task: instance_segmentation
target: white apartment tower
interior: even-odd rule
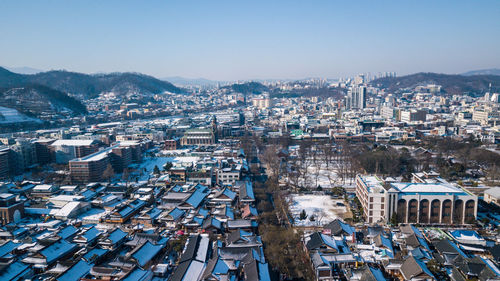
[[[349,89],[346,99],[346,109],[361,109],[366,108],[366,96],[367,90],[366,86],[359,85],[361,86],[354,86]]]

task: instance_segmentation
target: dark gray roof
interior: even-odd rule
[[[402,265],[400,270],[405,280],[411,280],[413,277],[421,275],[430,275],[413,256],[409,256],[404,262]]]
[[[320,248],[319,247],[323,244],[323,240],[322,240],[319,232],[315,232],[310,236],[310,240],[306,243],[306,246],[308,250]]]
[[[197,252],[197,248],[201,238],[199,235],[195,235],[197,236],[192,236],[188,239],[188,243],[185,250],[182,255],[180,260],[180,264],[181,263],[185,261],[191,260],[195,258]]]

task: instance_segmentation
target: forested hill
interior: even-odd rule
[[[136,73],[125,73],[93,74],[93,75],[64,71],[50,71],[29,75],[17,74],[0,67],[0,87],[4,88],[21,87],[30,84],[42,85],[62,92],[78,96],[85,99],[97,97],[100,94],[106,92],[112,92],[119,96],[126,95],[130,93],[153,94],[159,94],[165,92],[178,93],[182,93],[183,89],[179,88],[168,82],[147,75]]]
[[[436,84],[442,86],[442,93],[448,95],[468,93],[479,95],[488,91],[491,82],[494,91],[500,91],[500,76],[494,75],[473,75],[469,76],[461,75],[455,75],[431,73],[417,73],[399,77],[390,77],[375,79],[370,83],[374,86],[385,89],[390,92],[399,92],[414,88],[418,86],[423,86],[429,84]]]

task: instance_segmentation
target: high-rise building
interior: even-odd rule
[[[346,109],[361,109],[366,108],[366,96],[367,90],[366,86],[354,86],[349,89],[346,99]]]

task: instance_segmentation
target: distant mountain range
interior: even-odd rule
[[[492,84],[492,91],[500,91],[500,76],[496,75],[472,75],[468,76],[462,75],[455,75],[432,73],[417,73],[415,74],[398,77],[389,77],[376,79],[371,82],[372,85],[385,89],[390,92],[398,92],[429,84],[436,84],[442,86],[442,93],[450,95],[468,93],[479,95],[488,91],[490,83]]]
[[[3,67],[6,69],[12,72],[20,74],[34,74],[42,72],[45,72],[42,70],[29,67]]]
[[[167,81],[175,85],[184,86],[216,86],[219,84],[225,84],[228,82],[224,81],[219,81],[211,80],[203,78],[188,78],[177,76],[172,76],[174,77],[170,77],[162,78],[162,80]]]
[[[81,114],[86,112],[85,106],[80,101],[94,98],[103,93],[113,92],[117,97],[144,96],[167,92],[183,94],[184,90],[168,82],[157,79],[153,77],[137,73],[116,73],[91,75],[65,71],[51,71],[32,74],[19,74],[0,67],[0,105],[13,108],[32,117],[36,117],[43,112],[65,110],[69,110],[75,114]],[[32,97],[38,97],[39,104]]]
[[[11,72],[4,68],[0,68],[0,87],[15,87],[29,83],[34,84],[43,85],[56,90],[78,96],[85,99],[98,97],[101,93],[112,92],[119,96],[127,95],[131,93],[152,94],[159,94],[164,92],[180,93],[184,91],[168,82],[157,79],[153,77],[137,73],[125,73],[93,74],[93,75],[64,71],[53,71],[43,72],[31,75],[18,74]]]
[[[500,69],[496,68],[492,68],[494,69],[488,69],[469,71],[462,74],[462,75],[466,76],[479,75],[500,75]]]

